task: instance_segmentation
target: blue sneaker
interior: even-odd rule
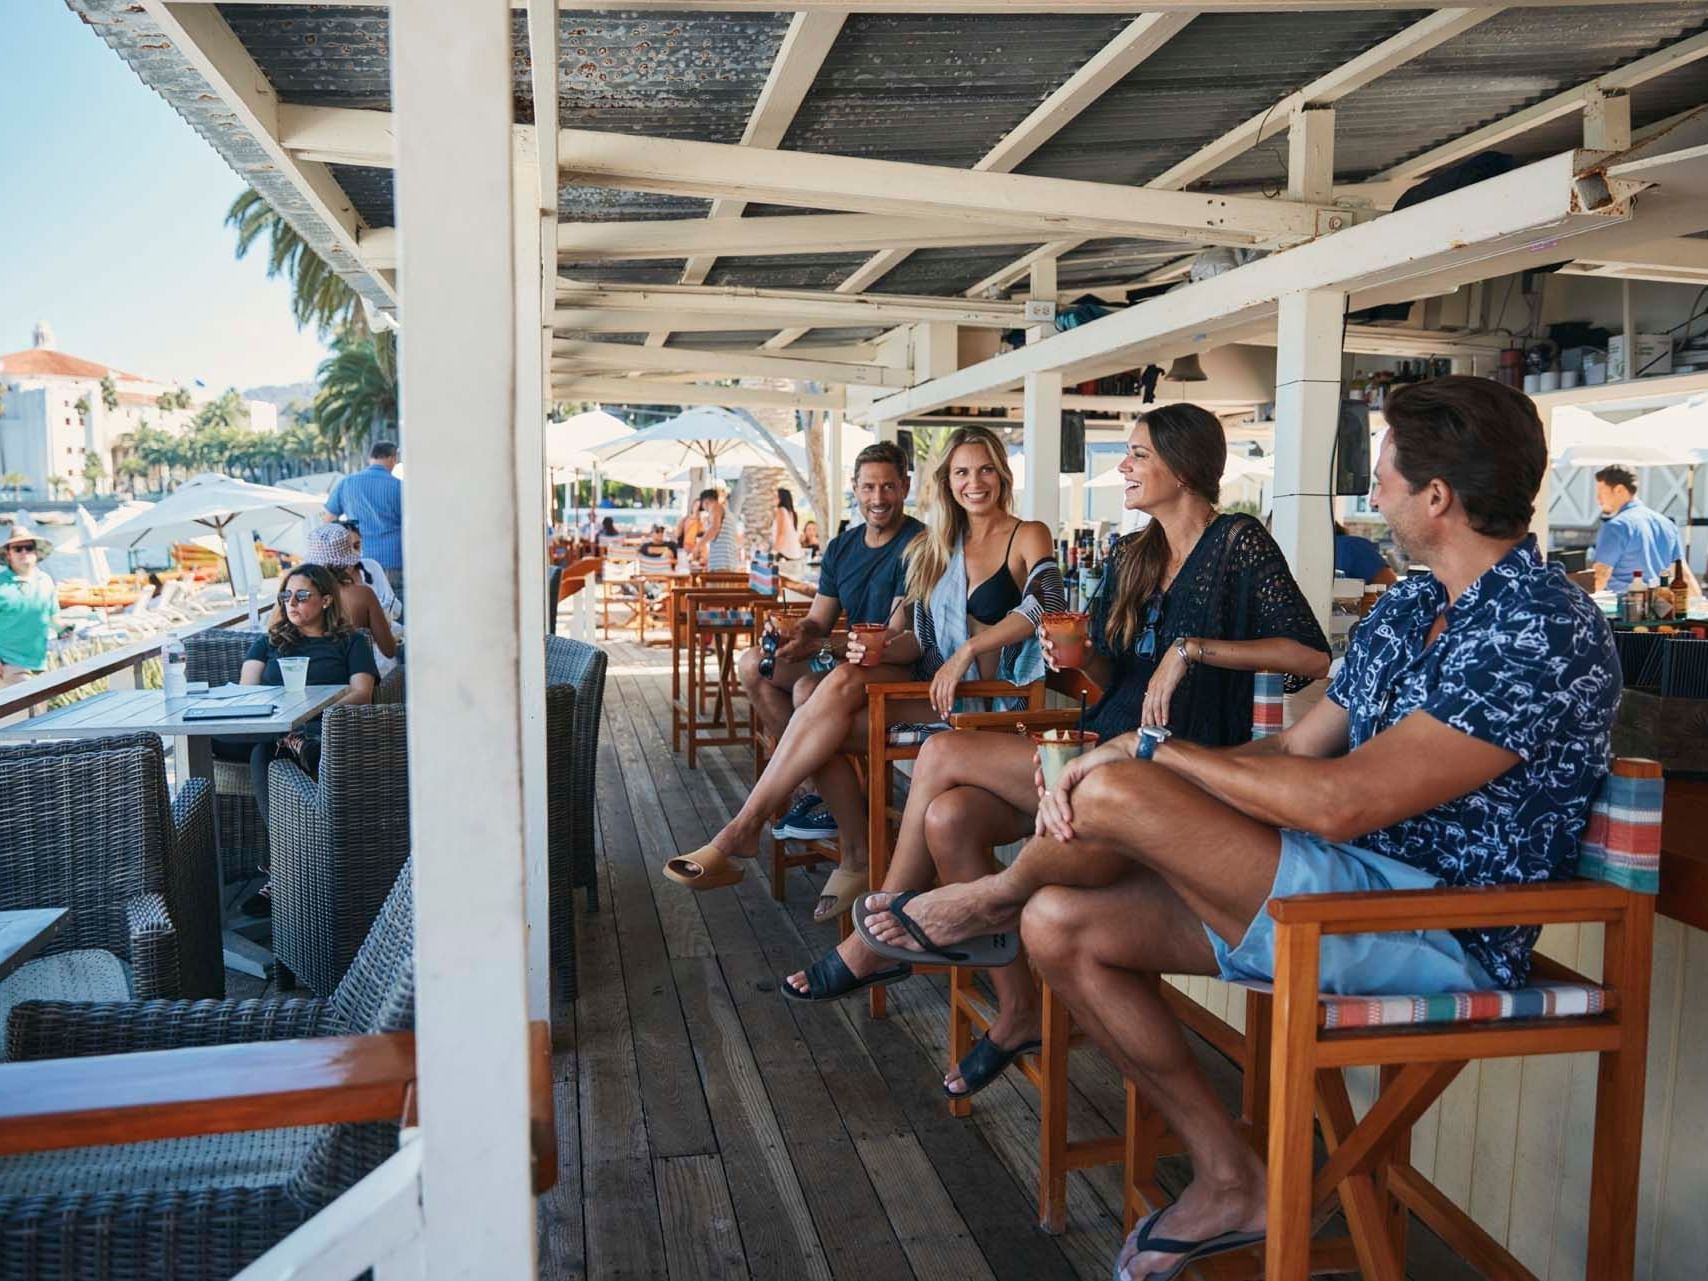
[[[799,798],[786,814],[776,821],[771,828],[774,839],[789,839],[787,829],[802,820],[815,809],[823,805],[822,797],[816,794],[808,793]]]
[[[808,841],[834,841],[838,835],[838,824],[828,809],[821,805],[798,817],[789,816],[774,829],[781,832],[781,838]]]

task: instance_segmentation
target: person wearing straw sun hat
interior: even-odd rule
[[[48,643],[58,633],[58,602],[56,585],[39,564],[51,551],[51,545],[19,519],[14,523],[0,548],[5,563],[0,568],[0,687],[19,683],[45,668]]]

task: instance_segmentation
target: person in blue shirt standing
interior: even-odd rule
[[[1590,556],[1595,590],[1609,589],[1621,595],[1629,589],[1635,573],[1641,572],[1646,583],[1671,580],[1674,564],[1683,561],[1685,555],[1677,527],[1671,520],[1636,499],[1637,482],[1635,473],[1627,467],[1614,465],[1603,468],[1595,474],[1596,500],[1605,518]],[[1702,595],[1700,585],[1687,563],[1684,572],[1692,596]]]
[[[398,446],[391,441],[379,441],[371,448],[368,468],[342,478],[335,484],[326,501],[328,519],[347,517],[359,526],[366,556],[375,560],[382,566],[394,592],[400,599],[404,593],[402,546],[402,483],[392,474],[400,461]]]
[[[1206,748],[1149,725],[1070,761],[1039,801],[1036,836],[1005,870],[979,881],[944,886],[898,904],[878,893],[855,905],[855,929],[880,955],[936,961],[1006,949],[1017,927],[1033,966],[1089,1033],[1150,1099],[1191,1155],[1195,1179],[1172,1204],[1142,1221],[1117,1258],[1117,1277],[1176,1276],[1184,1264],[1264,1240],[1267,1184],[1264,1162],[1213,1091],[1160,990],[1159,974],[1199,974],[1231,981],[1272,981],[1276,939],[1267,901],[1302,894],[1527,884],[1571,877],[1593,796],[1607,772],[1621,677],[1609,627],[1590,597],[1541,557],[1529,527],[1548,459],[1541,419],[1527,396],[1487,379],[1456,376],[1407,385],[1392,393],[1371,498],[1401,547],[1431,570],[1394,585],[1358,628],[1326,696],[1282,733],[1231,748]],[[1535,925],[1326,936],[1320,940],[1320,990],[1342,994],[1423,995],[1521,988],[1529,979]]]

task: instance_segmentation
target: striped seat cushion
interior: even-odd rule
[[[1280,733],[1283,727],[1284,713],[1284,678],[1276,673],[1258,672],[1254,679],[1253,718],[1252,739],[1260,739]]]
[[[764,558],[756,558],[750,563],[749,580],[749,590],[761,595],[775,596],[777,592],[777,570],[774,562]]]
[[[887,740],[890,746],[906,746],[917,745],[932,735],[949,730],[950,726],[944,722],[915,722],[898,724],[889,728]]]
[[[697,611],[697,623],[703,627],[735,627],[750,628],[753,623],[753,613],[750,609],[727,608],[702,608]]]
[[[1613,1005],[1610,990],[1591,984],[1567,982],[1541,982],[1519,989],[1408,996],[1351,996],[1323,995],[1319,997],[1319,1025],[1327,1029],[1462,1022],[1494,1022],[1524,1019],[1572,1018],[1602,1013]]]

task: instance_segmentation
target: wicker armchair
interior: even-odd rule
[[[275,955],[299,981],[316,993],[331,993],[348,969],[410,851],[405,709],[400,705],[331,707],[323,715],[319,779],[311,778],[291,761],[274,761],[269,771],[273,944]]]
[[[68,907],[68,919],[45,951],[46,955],[94,949],[108,951],[131,965],[131,991],[140,997],[221,995],[224,989],[218,893],[214,877],[211,795],[205,782],[190,781],[173,801],[167,787],[162,744],[153,735],[137,734],[67,742],[0,747],[0,851],[4,851],[6,876],[0,877],[0,908]]]
[[[0,1158],[0,1281],[35,1281],[46,1276],[69,1281],[226,1281],[396,1151],[398,1126],[370,1123],[308,1127],[62,1150]],[[408,1030],[414,1021],[412,877],[406,865],[346,978],[330,998],[75,1004],[33,1001],[15,1008],[8,1025],[12,1058],[40,1059]]]
[[[268,835],[258,811],[247,762],[215,759],[213,765],[222,882],[239,880],[268,865]],[[204,680],[215,686],[239,681],[245,655],[260,633],[251,630],[211,629],[186,636],[187,680]],[[404,667],[400,664],[379,683],[373,699],[375,704],[402,703],[404,698]]]
[[[561,761],[551,766],[550,842],[553,890],[553,918],[571,919],[573,887],[585,889],[588,909],[596,912],[598,903],[594,826],[597,756],[608,656],[604,650],[576,639],[546,637],[546,667],[548,691],[548,744],[571,743],[567,775],[560,774]],[[574,686],[573,720],[563,707],[553,718],[550,689],[555,686]],[[560,887],[560,870],[567,874]]]

